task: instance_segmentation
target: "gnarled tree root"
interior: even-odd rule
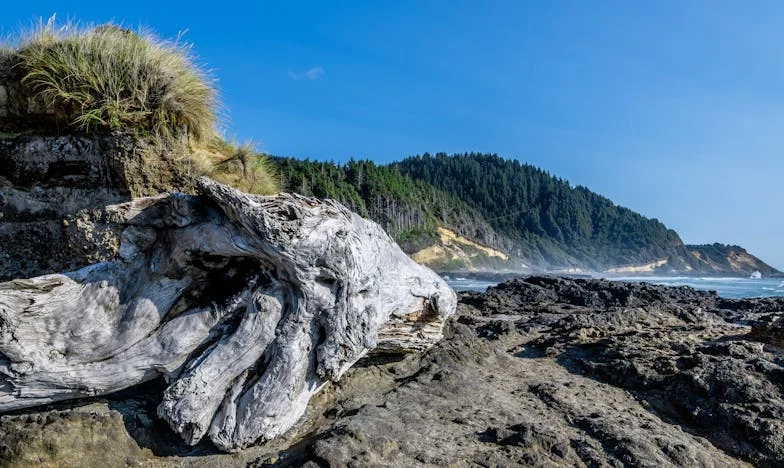
[[[188,443],[195,444],[206,435],[222,450],[232,451],[277,437],[291,427],[303,414],[308,401],[327,381],[334,381],[370,350],[404,351],[425,349],[440,339],[443,323],[456,309],[456,296],[435,273],[411,261],[379,226],[356,215],[338,203],[289,194],[267,197],[247,195],[203,177],[198,184],[199,196],[172,194],[140,199],[106,208],[106,216],[127,226],[122,234],[118,259],[71,272],[0,283],[0,412],[62,400],[111,393],[162,375],[170,380],[158,412]]]

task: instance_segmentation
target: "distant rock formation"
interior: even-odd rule
[[[199,197],[174,193],[108,206],[100,217],[120,227],[118,258],[74,271],[0,283],[0,411],[4,412],[63,400],[111,393],[163,375],[170,380],[157,413],[191,445],[207,435],[221,449],[230,451],[278,437],[300,419],[310,398],[327,382],[338,380],[357,360],[376,349],[398,352],[427,349],[440,339],[443,322],[455,312],[456,296],[435,273],[411,261],[382,229],[338,204],[295,195],[250,196],[205,178],[198,180]]]
[[[739,246],[715,243],[702,245],[686,245],[687,249],[696,262],[695,269],[704,274],[713,275],[721,275],[749,277],[755,271],[760,272],[762,277],[775,277],[784,276],[782,272],[772,267]]]

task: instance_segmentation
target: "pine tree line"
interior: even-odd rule
[[[443,226],[488,245],[497,245],[505,243],[478,212],[459,199],[440,190],[425,182],[415,180],[401,173],[397,166],[379,165],[367,160],[352,160],[345,164],[277,157],[273,159],[277,166],[285,190],[298,192],[304,195],[335,199],[358,213],[379,223],[407,251],[411,252],[431,245],[438,226]],[[511,241],[506,241],[507,247],[512,245]]]
[[[581,186],[575,186],[536,167],[490,154],[470,153],[451,155],[440,153],[432,155],[426,153],[389,165],[378,165],[368,160],[352,160],[345,164],[274,157],[284,189],[322,198],[336,199],[355,211],[376,221],[409,252],[431,245],[438,226],[443,226],[483,244],[500,249],[531,264],[546,267],[578,266],[599,269],[622,265],[641,264],[667,258],[670,267],[683,269],[691,257],[677,234],[657,220],[644,217]]]
[[[405,159],[394,165],[401,173],[428,184],[460,199],[483,215],[487,221],[498,233],[515,241],[518,255],[544,265],[587,265],[597,269],[612,266],[644,263],[659,259],[671,259],[677,261],[686,255],[683,243],[677,233],[655,219],[649,219],[626,208],[615,205],[612,201],[581,186],[572,187],[568,182],[533,166],[514,160],[506,160],[494,154],[470,153],[451,155],[440,153],[434,155],[426,154]]]

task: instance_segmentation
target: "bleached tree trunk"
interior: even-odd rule
[[[267,197],[247,195],[203,177],[198,183],[199,197],[174,194],[139,199],[107,208],[106,217],[128,225],[121,237],[120,258],[72,272],[0,283],[0,412],[62,400],[115,392],[164,374],[170,381],[158,413],[192,445],[207,434],[220,449],[231,451],[279,436],[303,415],[308,401],[327,381],[336,380],[359,359],[372,349],[396,352],[425,349],[440,339],[443,323],[456,309],[456,296],[436,274],[410,260],[378,225],[362,218],[337,203],[288,194]]]

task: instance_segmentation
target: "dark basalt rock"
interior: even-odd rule
[[[755,320],[751,321],[751,331],[749,337],[752,339],[778,347],[784,349],[784,315],[774,313],[765,315]],[[777,313],[782,310],[780,304],[777,309]]]
[[[538,336],[528,343],[543,354],[554,357],[566,369],[627,390],[666,420],[703,436],[728,453],[758,465],[778,465],[784,462],[784,400],[782,396],[784,371],[782,355],[784,299],[767,298],[736,300],[720,299],[714,294],[686,288],[672,288],[651,285],[614,283],[602,280],[572,280],[560,278],[525,278],[511,281],[491,290],[485,296],[469,295],[469,301],[485,315],[510,315],[543,306],[548,310],[534,319],[540,323]],[[521,307],[520,298],[533,298],[534,302]],[[492,329],[486,323],[478,329]],[[530,320],[517,323],[530,325]]]

